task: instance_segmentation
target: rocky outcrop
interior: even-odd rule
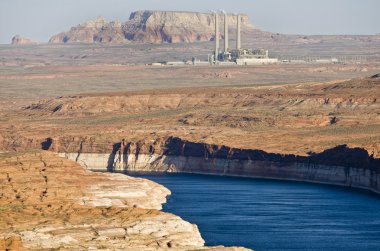
[[[51,36],[50,43],[74,43],[78,42],[87,43],[99,42],[104,43],[120,43],[134,41],[132,42],[151,43],[171,43],[205,41],[211,41],[214,37],[214,31],[215,23],[213,15],[209,13],[187,12],[165,11],[138,11],[131,13],[130,18],[127,22],[121,23],[117,21],[111,22],[106,22],[104,18],[100,17],[93,21],[86,22],[75,27],[72,27],[70,31]],[[254,26],[250,24],[248,15],[242,15],[242,28],[245,30],[252,30]],[[229,14],[229,24],[234,27],[236,26],[236,16]],[[220,24],[222,26],[223,18],[221,18]]]
[[[31,45],[36,44],[38,43],[30,39],[25,37],[21,37],[20,35],[16,35],[12,38],[11,43],[13,45]]]
[[[380,109],[380,104],[377,95],[380,84],[380,77],[373,76],[345,81],[341,81],[320,85],[300,85],[296,88],[292,87],[264,88],[253,89],[247,88],[223,88],[207,91],[196,89],[187,89],[180,92],[164,91],[153,93],[133,93],[129,92],[74,95],[44,100],[26,107],[27,114],[54,116],[73,116],[77,117],[93,115],[117,113],[136,113],[175,109],[194,109],[198,107],[217,107],[234,108],[249,107],[253,109],[258,106],[271,106],[281,110],[310,109],[331,112],[347,109],[351,112],[354,109]],[[225,123],[235,119],[225,113],[221,119],[215,114],[210,113],[202,121],[203,126],[208,120],[217,123]],[[198,118],[190,113],[187,118],[181,118],[183,123],[193,123]],[[246,116],[242,122],[258,122],[265,119]],[[324,119],[332,120],[332,117],[325,117]]]
[[[118,21],[108,22],[107,23],[103,17],[99,17],[95,20],[92,20],[71,28],[70,31],[57,34],[52,37],[49,41],[51,43],[91,43],[95,42],[108,43],[121,43],[126,41],[123,32],[121,23]]]
[[[189,223],[174,215],[158,211],[170,191],[160,185],[144,179],[138,179],[119,174],[93,173],[85,170],[74,162],[57,157],[54,153],[43,152],[0,154],[0,179],[1,183],[0,206],[0,250],[90,250],[215,250],[204,246],[204,242],[196,226]],[[217,247],[217,250],[248,250],[246,249]]]
[[[90,142],[82,141],[80,150],[77,148],[78,144],[68,144],[63,141],[53,142],[50,149],[59,152],[61,156],[71,159],[75,159],[81,165],[91,170],[126,171],[184,172],[267,178],[313,182],[341,185],[366,189],[380,193],[380,160],[370,156],[366,150],[358,148],[350,148],[343,145],[317,153],[312,153],[308,156],[300,156],[289,154],[283,154],[269,153],[259,150],[236,149],[225,146],[207,144],[203,143],[191,142],[173,137],[169,138],[159,138],[154,141],[147,141],[129,142],[125,140],[118,144],[108,145],[108,153],[91,152]]]

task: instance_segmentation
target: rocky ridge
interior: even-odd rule
[[[69,128],[65,135],[58,134],[52,131],[48,138],[42,136],[21,138],[19,132],[15,138],[6,136],[1,140],[3,149],[41,148],[57,152],[62,156],[76,161],[86,168],[112,171],[117,170],[196,172],[300,180],[314,182],[319,182],[364,188],[378,192],[380,157],[378,134],[379,119],[377,115],[378,107],[379,73],[368,77],[343,81],[262,87],[256,87],[200,89],[161,90],[154,93],[142,91],[125,93],[85,94],[46,100],[27,107],[23,111],[24,116],[41,119],[49,123],[66,124]],[[278,137],[271,134],[288,136],[295,131],[301,131],[290,143],[295,145],[294,150],[281,151],[287,138],[278,143]],[[218,141],[219,134],[207,140],[207,134],[216,129],[223,137]],[[93,125],[101,129],[107,126],[105,133],[90,132]],[[86,133],[77,131],[77,126],[86,126]],[[298,151],[303,142],[306,146],[303,151]],[[204,130],[204,134],[197,134],[197,130]],[[249,143],[245,146],[240,143],[245,140]],[[310,138],[305,137],[310,129]],[[314,133],[321,135],[317,140]],[[243,135],[237,141],[236,136]],[[234,136],[234,144],[230,135]]]
[[[78,117],[118,112],[127,113],[150,112],[148,111],[194,108],[203,106],[212,107],[253,107],[257,105],[268,106],[276,106],[283,110],[306,109],[313,107],[316,109],[336,110],[345,109],[364,109],[368,107],[378,108],[380,105],[375,93],[371,92],[371,89],[380,87],[380,78],[361,78],[362,84],[359,85],[353,81],[348,81],[339,83],[335,83],[322,87],[318,85],[310,86],[300,86],[297,88],[277,87],[270,90],[264,89],[252,89],[248,88],[239,90],[233,89],[219,91],[215,89],[211,92],[205,92],[201,90],[195,90],[189,89],[179,93],[167,91],[152,93],[120,93],[90,94],[76,95],[44,100],[26,107],[25,110],[30,114],[61,117],[62,116],[74,116]],[[351,91],[359,88],[366,93],[365,97],[357,95],[351,93]],[[306,88],[313,88],[316,92],[312,95],[303,92]],[[288,93],[286,96],[281,94],[286,88]]]
[[[153,43],[172,43],[204,41],[211,41],[214,37],[214,33],[215,21],[213,15],[209,13],[187,12],[165,11],[137,11],[131,13],[129,20],[123,23],[117,21],[107,22],[103,17],[99,17],[95,20],[86,22],[77,26],[71,28],[70,31],[60,33],[51,37],[49,43],[91,43],[95,42],[104,43],[126,43],[130,42]],[[242,15],[242,28],[245,30],[253,30],[253,25],[249,24],[249,19],[247,15]],[[230,27],[236,27],[236,16],[228,15]],[[223,18],[221,18],[220,25],[223,23]]]
[[[362,148],[351,148],[345,145],[338,146],[319,153],[310,152],[308,156],[300,156],[289,154],[283,154],[269,153],[261,150],[249,149],[237,149],[222,145],[215,145],[189,141],[174,137],[134,141],[125,139],[118,143],[111,145],[102,144],[91,139],[83,139],[75,143],[67,139],[51,140],[50,150],[58,152],[60,156],[77,161],[82,166],[91,170],[113,171],[176,172],[211,174],[291,180],[323,183],[360,188],[380,193],[380,159],[375,158]],[[102,146],[103,150],[99,151]],[[103,148],[108,148],[108,151]]]
[[[379,92],[380,78],[375,76],[345,81],[336,81],[325,83],[300,84],[291,86],[279,85],[271,87],[245,88],[210,88],[206,91],[194,88],[177,91],[167,90],[151,92],[140,92],[89,94],[76,95],[44,100],[26,107],[23,112],[24,116],[61,120],[73,123],[86,124],[97,124],[120,122],[132,120],[136,123],[150,123],[157,124],[162,123],[162,115],[169,114],[165,123],[169,123],[175,127],[180,126],[184,128],[209,128],[213,130],[222,127],[224,131],[231,130],[256,131],[262,128],[270,129],[275,133],[289,130],[289,126],[302,130],[331,131],[331,136],[326,137],[323,141],[332,141],[339,136],[336,132],[343,133],[359,126],[364,129],[359,133],[369,133],[373,137],[376,133],[377,126],[380,122],[380,117],[376,115],[380,105],[377,97]],[[360,140],[349,146],[364,148],[376,157],[380,156],[379,142],[374,137],[373,140]],[[263,148],[264,142],[258,139],[255,144],[245,145],[235,145],[235,148],[251,149],[256,147],[269,152],[282,152],[273,147]],[[308,151],[320,152],[337,145],[330,144],[329,146],[301,151],[296,150],[290,153],[306,156]],[[180,135],[176,132],[168,133],[163,136],[176,136],[186,139],[183,135]],[[214,140],[206,143],[215,144],[226,144],[223,142],[218,142]],[[186,138],[193,141],[199,141],[199,138]],[[316,140],[312,138],[310,144],[315,144]],[[341,144],[350,144],[342,140]],[[77,118],[72,121],[71,117]]]
[[[380,171],[380,159],[375,158],[364,149],[358,148],[351,148],[343,145],[328,149],[320,153],[309,153],[309,156],[299,156],[291,154],[283,154],[269,153],[261,150],[251,149],[241,149],[233,148],[223,145],[208,144],[204,143],[187,141],[176,137],[169,137],[167,138],[156,138],[136,141],[132,141],[125,139],[118,143],[112,144],[97,142],[95,138],[69,138],[49,139],[49,150],[60,153],[76,153],[79,160],[81,154],[90,153],[107,153],[115,155],[111,162],[109,168],[113,169],[116,165],[115,159],[123,161],[120,157],[124,158],[124,166],[128,164],[128,155],[134,155],[137,159],[139,155],[155,155],[168,156],[197,157],[207,159],[225,159],[243,161],[265,161],[284,164],[289,163],[304,163],[308,164],[350,167]]]
[[[243,248],[229,248],[219,247],[211,248],[203,247],[204,243],[196,226],[184,221],[177,216],[158,211],[170,191],[162,186],[144,179],[138,179],[116,174],[94,173],[84,170],[75,163],[58,157],[54,153],[44,152],[29,152],[25,153],[4,153],[0,155],[0,163],[2,167],[0,171],[1,186],[0,205],[0,249],[5,250],[34,250],[49,249],[72,250],[113,250],[117,249],[130,250],[248,250]]]

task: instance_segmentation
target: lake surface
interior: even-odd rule
[[[207,245],[241,246],[253,248],[257,251],[268,250],[380,250],[380,196],[345,188],[304,183],[215,176],[184,174],[144,174],[128,173],[128,175],[147,178],[163,185],[170,189],[172,193],[164,207],[163,211],[173,213],[192,223],[196,223]]]

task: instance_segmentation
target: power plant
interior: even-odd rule
[[[265,64],[271,64],[279,62],[277,58],[269,58],[268,50],[241,49],[241,16],[237,14],[236,33],[236,48],[231,50],[229,47],[229,34],[228,14],[224,12],[224,51],[220,51],[220,44],[219,17],[219,13],[215,13],[215,50],[213,54],[209,59],[209,64],[222,64],[235,63],[238,65]]]
[[[151,65],[156,66],[167,65],[171,66],[192,65],[196,66],[219,65],[253,65],[276,64],[336,64],[348,62],[353,63],[357,63],[366,62],[366,58],[358,57],[351,57],[353,59],[333,57],[334,56],[322,58],[318,56],[313,57],[311,56],[302,56],[298,55],[294,56],[289,56],[274,58],[270,58],[268,50],[264,49],[250,49],[242,48],[241,30],[242,16],[236,13],[236,47],[233,49],[230,48],[229,37],[229,15],[226,13],[214,13],[215,22],[214,49],[212,53],[207,56],[207,61],[198,60],[194,56],[192,60],[172,61],[156,63],[152,63]],[[220,32],[220,24],[224,22],[224,47],[221,51],[220,40],[221,35]]]

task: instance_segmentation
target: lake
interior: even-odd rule
[[[380,196],[352,189],[332,186],[294,182],[217,176],[186,174],[150,174],[128,173],[128,175],[150,179],[170,189],[172,193],[167,202],[163,207],[163,211],[173,213],[190,222],[198,225],[200,231],[207,245],[243,246],[257,250],[267,250],[380,250]]]

